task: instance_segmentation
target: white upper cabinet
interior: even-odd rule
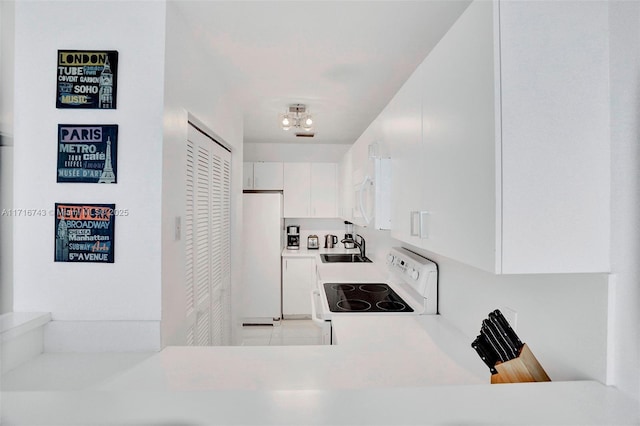
[[[248,190],[283,190],[283,162],[257,162],[253,163],[249,162],[245,162],[243,165],[243,189]]]
[[[338,217],[338,184],[337,180],[338,174],[338,168],[336,163],[311,163],[311,213],[312,217],[318,217],[333,218]]]
[[[310,163],[284,163],[284,216],[298,218],[310,217],[311,190],[311,168]]]
[[[607,2],[499,2],[476,1],[471,4],[382,113],[385,144],[390,148],[393,167],[393,209],[392,237],[473,266],[495,273],[542,273],[605,272],[609,270],[609,121]]]
[[[473,2],[421,65],[422,94],[422,142],[423,146],[421,178],[423,208],[414,217],[414,227],[421,235],[422,247],[485,270],[498,271],[499,266],[498,247],[500,240],[499,179],[499,140],[496,133],[496,69],[494,61],[494,41],[493,10],[491,2]]]
[[[336,163],[284,163],[284,217],[303,218],[309,217],[326,218],[333,218],[338,217],[338,187],[337,182],[338,168]]]
[[[391,209],[392,237],[417,246],[421,246],[421,240],[417,232],[416,220],[418,212],[424,209],[425,183],[422,177],[424,169],[423,165],[424,159],[422,141],[422,74],[419,67],[397,93],[379,117],[383,144],[389,147],[391,158],[392,168]]]
[[[502,254],[503,272],[535,270],[542,265],[546,272],[609,272],[610,194],[609,72],[608,2],[504,2],[500,4],[501,99],[502,165]]]
[[[338,181],[339,185],[338,189],[339,195],[339,217],[347,221],[353,221],[353,209],[354,205],[353,192],[353,185],[352,150],[350,148],[343,157],[341,162],[339,165],[339,177]]]

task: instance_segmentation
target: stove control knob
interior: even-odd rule
[[[414,269],[410,269],[408,272],[408,273],[413,280],[417,280],[419,276],[419,272],[418,271]]]
[[[393,264],[395,259],[395,257],[391,254],[390,253],[387,257],[387,259],[388,263]]]

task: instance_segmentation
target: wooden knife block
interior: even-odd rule
[[[494,368],[499,372],[491,376],[491,384],[507,383],[538,382],[551,381],[551,380],[526,344],[524,344],[517,358],[505,362],[497,363]]]

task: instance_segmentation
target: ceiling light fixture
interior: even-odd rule
[[[288,112],[280,116],[280,124],[283,130],[288,130],[292,127],[306,131],[310,131],[313,130],[313,117],[307,112],[306,105],[302,104],[293,104],[288,107]]]

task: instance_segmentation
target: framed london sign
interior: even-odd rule
[[[115,204],[87,204],[55,203],[55,248],[54,261],[59,262],[81,262],[114,263],[114,248]]]
[[[91,125],[67,124],[58,124],[58,147],[57,182],[108,183],[117,183],[117,147],[118,125],[107,125],[95,124]]]
[[[118,51],[70,50],[58,50],[57,67],[57,84],[56,107],[64,109],[116,109],[117,93]]]

